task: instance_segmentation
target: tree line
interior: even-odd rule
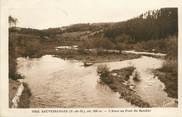
[[[120,36],[125,35],[129,36],[129,39],[134,42],[150,40],[151,39],[155,40],[156,39],[166,38],[167,36],[172,35],[178,35],[178,9],[176,8],[164,8],[157,10],[153,10],[147,11],[147,12],[140,15],[139,16],[126,21],[117,23],[105,30],[104,35],[104,36],[109,38],[113,40],[117,38],[116,37]]]

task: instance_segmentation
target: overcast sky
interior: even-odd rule
[[[21,27],[39,28],[40,29],[52,27],[58,27],[79,23],[85,23],[106,22],[113,22],[126,20],[133,17],[137,16],[144,12],[148,10],[158,9],[162,7],[165,7],[169,5],[173,5],[173,4],[172,0],[6,0],[3,4],[9,8],[9,14],[10,14],[15,17],[18,18],[19,21],[17,25]]]

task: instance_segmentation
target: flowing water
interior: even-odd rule
[[[118,69],[130,66],[135,66],[137,71],[140,76],[140,82],[135,82],[130,79],[136,86],[135,89],[142,99],[150,103],[151,106],[157,107],[161,107],[166,106],[172,103],[172,106],[176,106],[174,103],[174,99],[168,97],[166,93],[163,90],[165,85],[162,83],[153,75],[152,70],[156,69],[161,67],[163,62],[162,60],[150,57],[142,56],[141,58],[135,59],[116,62],[98,63],[88,67],[84,67],[82,62],[74,60],[66,60],[49,55],[45,55],[44,57],[31,59],[27,58],[21,58],[21,57],[17,59],[18,67],[18,72],[25,76],[25,81],[29,86],[31,90],[32,94],[31,100],[30,107],[34,108],[37,107],[94,107],[136,107],[123,99],[119,99],[119,95],[117,92],[113,92],[107,85],[100,84],[98,81],[99,77],[96,72],[97,66],[101,64],[107,64],[111,69]]]

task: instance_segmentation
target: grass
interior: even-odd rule
[[[158,74],[157,74],[159,79],[165,84],[165,90],[167,93],[169,97],[178,98],[178,63],[177,56],[178,58],[177,49],[177,37],[169,37],[168,42],[166,42],[168,46],[167,51],[167,55],[165,59],[165,61],[162,67],[158,70]]]
[[[160,43],[161,47],[162,48],[166,51],[167,55],[164,59],[166,61],[163,64],[162,68],[159,69],[154,71],[154,74],[158,76],[158,79],[162,81],[165,85],[165,89],[164,89],[167,93],[169,97],[176,98],[178,98],[178,62],[177,58],[178,56],[177,51],[178,53],[177,48],[178,48],[177,37],[175,36],[170,36],[166,39],[165,39],[163,43],[162,42]]]
[[[177,61],[175,60],[169,60],[167,59],[164,63],[162,69],[161,67],[160,71],[165,72],[169,72],[175,75],[177,75],[177,70],[178,72],[177,67]]]
[[[175,60],[166,60],[166,62],[162,65],[164,66],[156,71],[155,72],[155,73],[158,77],[160,81],[161,80],[165,85],[165,91],[167,92],[168,96],[174,98],[178,98],[178,74],[177,61]]]
[[[131,90],[128,86],[123,83],[128,80],[130,75],[132,74],[135,68],[133,67],[129,67],[117,70],[114,70],[110,71],[108,66],[107,68],[107,65],[100,65],[99,67],[98,65],[97,72],[100,77],[100,80],[109,86],[113,91],[118,92],[119,92],[120,96],[120,98],[122,98],[126,100],[132,104],[137,106],[140,107],[150,107],[150,106],[147,102],[143,101],[141,97],[134,92],[136,91]],[[115,75],[112,74],[117,74]]]
[[[112,75],[111,77],[113,81],[113,83],[109,85],[110,88],[115,91],[119,92],[121,98],[125,99],[126,100],[132,104],[137,106],[140,107],[150,107],[149,103],[142,100],[142,96],[141,98],[134,90],[130,89],[128,85],[124,84],[123,83],[128,81],[130,76],[134,72],[135,68],[133,67],[128,67],[126,68],[125,68],[117,70],[112,70],[111,73],[117,73],[117,75],[115,76]]]

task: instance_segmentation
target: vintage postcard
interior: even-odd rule
[[[142,0],[43,0],[1,0],[1,24],[0,39],[1,43],[0,92],[0,117],[8,117],[63,116],[138,116],[151,117],[155,116],[164,117],[178,117],[182,116],[181,101],[181,72],[182,68],[181,63],[181,40],[182,2],[179,0],[154,0],[152,1]]]

